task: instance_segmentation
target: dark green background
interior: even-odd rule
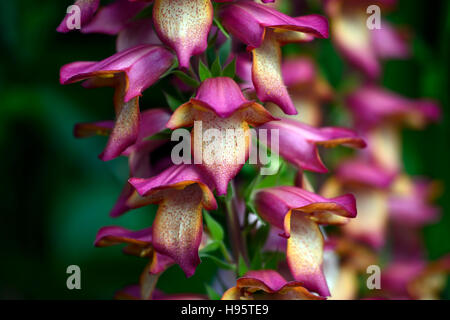
[[[139,274],[145,263],[142,259],[124,256],[117,247],[101,249],[94,248],[92,244],[97,230],[103,225],[118,224],[131,228],[144,227],[150,223],[152,208],[144,208],[115,220],[108,217],[108,213],[120,191],[127,175],[126,158],[103,163],[97,157],[105,143],[104,137],[77,141],[72,135],[73,124],[112,118],[112,91],[108,89],[87,90],[78,85],[60,86],[58,80],[59,68],[66,63],[79,60],[100,60],[114,53],[114,38],[102,35],[58,34],[55,30],[71,1],[20,0],[16,1],[0,1],[0,23],[1,27],[0,52],[0,145],[2,152],[1,160],[0,265],[0,298],[67,299],[111,298],[117,289],[137,281]],[[441,124],[429,126],[425,131],[405,131],[404,158],[408,173],[419,175],[426,175],[444,182],[450,181],[450,162],[448,113],[449,107],[448,84],[450,24],[450,6],[448,1],[417,1],[405,0],[400,2],[399,10],[389,15],[389,19],[397,24],[410,26],[417,34],[413,42],[414,57],[407,61],[392,61],[385,64],[383,83],[388,87],[410,97],[431,97],[441,101],[444,113]],[[443,213],[441,223],[425,228],[426,242],[430,258],[435,259],[450,251],[450,226],[448,190],[439,200]],[[213,268],[206,263],[201,265],[193,278],[186,280],[178,267],[171,268],[161,279],[160,285],[167,292],[191,291],[204,292],[204,284],[212,278]],[[345,78],[346,66],[333,50],[328,39],[320,45],[319,63],[334,86]],[[66,267],[72,264],[80,265],[82,272],[82,290],[66,290]],[[148,90],[141,102],[143,109],[162,105],[164,98],[158,90]]]

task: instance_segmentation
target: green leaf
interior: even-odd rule
[[[205,288],[209,299],[212,300],[220,300],[221,298],[220,294],[217,293],[212,287],[207,284],[205,284]]]
[[[216,240],[220,242],[223,241],[224,237],[224,231],[222,227],[208,212],[204,211],[204,216],[206,224],[211,235],[213,240]]]
[[[200,60],[199,63],[199,75],[200,79],[202,82],[207,79],[210,78],[212,78],[212,75],[210,71],[206,65]]]
[[[225,67],[222,72],[222,76],[227,77],[234,78],[236,74],[236,59],[234,59],[226,66]]]
[[[238,269],[238,276],[241,277],[247,273],[248,272],[248,268],[242,256],[239,256]]]
[[[199,251],[203,253],[212,252],[216,250],[220,247],[221,242],[216,240],[215,240],[213,241],[212,241]]]
[[[225,36],[226,38],[230,39],[230,36],[221,23],[218,19],[214,18],[214,23],[220,30]]]
[[[165,92],[163,92],[164,95],[166,99],[166,101],[172,111],[175,111],[178,107],[182,105],[182,102],[177,99],[169,94]]]
[[[221,68],[220,58],[221,57],[217,56],[213,63],[211,68],[211,72],[213,77],[217,77],[221,76],[222,71]]]
[[[172,73],[177,77],[184,83],[191,87],[196,88],[199,86],[199,82],[185,73],[179,70],[172,71],[174,72]]]
[[[232,43],[231,39],[229,39],[225,41],[225,42],[219,49],[218,56],[219,54],[220,60],[221,61],[225,62],[229,59],[228,58],[230,55],[232,47]]]
[[[170,74],[174,71],[174,69],[178,68],[179,64],[178,59],[175,59],[175,60],[169,69],[164,73],[160,76],[160,79],[164,78]]]
[[[227,263],[228,262],[223,261],[216,257],[207,253],[204,253],[200,252],[199,255],[201,258],[205,258],[209,259],[216,264],[219,268],[224,269],[230,270],[234,270],[236,269],[235,265]]]

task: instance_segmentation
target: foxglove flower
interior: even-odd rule
[[[330,199],[325,198],[313,193],[299,188],[283,186],[264,189],[256,193],[255,199],[256,209],[260,216],[274,226],[280,229],[284,229],[284,235],[287,239],[287,259],[291,272],[295,279],[302,282],[307,289],[318,293],[322,296],[329,296],[330,294],[322,269],[324,240],[322,233],[319,228],[319,224],[329,224],[338,225],[347,223],[348,219],[356,217],[356,205],[354,197],[350,194]]]
[[[367,76],[371,79],[379,78],[381,72],[380,59],[389,58],[406,58],[409,54],[409,49],[405,37],[385,21],[381,20],[380,25],[381,29],[370,30],[367,24],[368,16],[366,12],[367,8],[371,5],[376,5],[381,6],[384,10],[392,6],[395,2],[391,0],[362,1],[330,0],[326,2],[326,10],[331,19],[331,24],[332,38],[337,48],[350,63],[359,69]]]
[[[127,156],[130,173],[130,177],[149,178],[152,174],[152,169],[149,165],[150,161],[150,153],[166,141],[159,139],[146,140],[150,137],[163,130],[170,117],[169,113],[162,109],[152,109],[144,111],[141,115],[139,133],[135,144],[132,145],[122,152],[122,155]],[[133,187],[127,182],[110,214],[112,217],[116,217],[137,206],[140,199]],[[74,131],[76,137],[86,137],[98,134],[103,135],[109,135],[114,126],[114,121],[101,121],[103,122],[77,124]]]
[[[294,115],[287,115],[274,104],[269,102],[264,105],[273,115],[279,118],[288,118],[299,121],[314,126],[319,125],[322,119],[320,103],[331,100],[333,93],[331,87],[320,74],[315,64],[311,59],[304,57],[290,58],[282,62],[282,74],[283,80],[289,91],[293,103],[298,113]],[[252,62],[246,55],[242,54],[237,56],[236,65],[236,74],[244,81],[240,85],[243,90],[249,90],[246,92],[252,92],[255,90],[252,82]]]
[[[155,0],[153,6],[153,20],[155,25],[156,31],[163,42],[177,52],[180,67],[189,68],[189,61],[191,56],[203,53],[207,47],[207,39],[213,20],[213,8],[211,0]]]
[[[360,88],[348,96],[346,100],[348,106],[352,113],[355,125],[359,130],[365,134],[368,145],[367,152],[369,156],[374,162],[383,167],[392,171],[398,171],[402,168],[401,153],[401,125],[405,124],[415,128],[422,128],[426,123],[439,120],[440,114],[440,110],[438,105],[434,101],[428,100],[415,100],[406,98],[384,89],[373,86],[365,86]]]
[[[390,171],[370,162],[358,158],[341,163],[336,170],[336,176],[328,181],[321,190],[321,194],[327,197],[332,197],[345,192],[350,192],[355,195],[357,200],[358,216],[347,224],[342,227],[343,232],[350,237],[368,244],[375,248],[379,248],[385,243],[385,236],[388,219],[388,201],[389,189],[397,173]]]
[[[124,249],[125,253],[141,257],[146,257],[150,259],[149,268],[149,272],[153,274],[159,274],[175,262],[171,258],[155,251],[152,241],[152,227],[137,231],[133,231],[117,226],[102,227],[98,232],[94,244],[97,247],[106,247],[119,244],[124,244],[128,245]]]
[[[118,53],[100,62],[76,62],[68,64],[62,67],[60,73],[60,81],[63,85],[85,80],[84,85],[90,87],[110,86],[115,88],[114,104],[116,119],[107,145],[100,158],[105,161],[113,159],[121,154],[126,148],[135,143],[139,133],[139,107],[138,98],[144,90],[159,80],[160,76],[169,69],[173,62],[173,55],[163,47],[147,45],[141,45]]]
[[[136,293],[140,298],[145,299],[150,298],[160,274],[175,262],[169,257],[156,252],[152,244],[152,232],[151,228],[144,229],[139,231],[133,231],[117,226],[102,227],[98,232],[94,245],[98,247],[106,247],[119,244],[124,244],[128,245],[124,249],[125,253],[142,257],[149,258],[149,262],[142,273],[140,279],[140,285],[136,287]]]
[[[191,165],[173,166],[154,177],[146,179],[140,178],[133,178],[129,179],[130,184],[135,188],[141,197],[141,205],[153,203],[158,205],[158,210],[152,228],[153,247],[159,252],[172,258],[183,270],[188,277],[194,274],[196,266],[200,263],[198,252],[202,237],[202,209],[215,210],[218,206],[210,188],[212,184]]]
[[[330,147],[334,147],[340,145],[345,145],[360,148],[365,147],[365,143],[362,139],[358,137],[354,131],[342,128],[331,127],[319,128],[315,128],[294,120],[288,119],[268,122],[258,128],[260,129],[266,129],[268,137],[268,144],[271,145],[271,130],[279,130],[279,152],[286,160],[294,164],[300,169],[324,173],[328,171],[320,158],[317,147],[319,146]]]
[[[322,38],[328,37],[328,25],[326,19],[317,15],[313,15],[293,18],[279,12],[272,8],[250,1],[242,1],[233,3],[224,7],[221,13],[222,23],[227,30],[247,45],[253,56],[252,75],[253,83],[259,99],[264,102],[272,102],[279,106],[286,114],[292,115],[297,113],[282,78],[281,67],[281,54],[280,45],[287,43],[312,41],[315,37]]]
[[[167,125],[170,129],[192,126],[196,120],[201,124],[201,128],[194,127],[192,134],[194,160],[211,179],[217,189],[218,195],[226,194],[228,183],[238,173],[249,156],[249,151],[251,147],[251,137],[249,125],[256,126],[275,119],[260,104],[246,100],[237,84],[231,78],[221,77],[206,79],[199,88],[196,97],[179,107],[172,116]],[[208,138],[207,131],[218,134]]]
[[[381,284],[384,293],[388,298],[397,299],[439,299],[439,296],[445,287],[450,271],[450,256],[447,255],[436,261],[427,264],[425,260],[407,261],[395,261],[386,267],[382,272]]]
[[[89,23],[92,19],[97,11],[100,4],[100,0],[76,0],[74,5],[79,7],[81,16],[80,17],[80,27],[83,27]],[[71,31],[68,26],[70,23],[71,15],[68,13],[58,27],[56,31],[64,33]]]
[[[430,204],[430,200],[432,196],[433,189],[433,185],[427,181],[420,179],[413,180],[404,175],[398,177],[393,185],[392,191],[388,203],[390,216],[393,221],[399,223],[413,227],[422,226],[425,224],[434,222],[438,220],[439,210]]]
[[[379,126],[386,122],[395,123],[405,123],[416,128],[421,128],[427,123],[439,120],[440,116],[440,109],[436,102],[426,99],[422,99],[416,100],[407,98],[385,89],[371,85],[367,85],[360,88],[347,96],[346,102],[355,119],[355,125],[362,130],[366,131],[376,126]]]
[[[229,289],[223,295],[222,300],[239,300],[243,299],[248,300],[267,300],[271,299],[276,300],[321,300],[322,298],[308,291],[304,286],[302,282],[296,281],[286,281],[279,273],[274,270],[260,270],[258,271],[250,271],[242,277],[237,280],[236,286]]]

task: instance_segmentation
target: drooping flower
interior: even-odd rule
[[[78,0],[74,3],[80,10],[80,27],[83,27],[89,23],[92,19],[98,9],[100,4],[100,0]],[[70,19],[71,15],[67,14],[56,30],[59,32],[65,33],[70,31],[68,26]]]
[[[146,139],[165,129],[165,126],[171,115],[164,109],[151,109],[144,111],[141,115],[139,133],[135,143],[122,152],[122,155],[127,156],[130,174],[131,177],[147,178],[151,176],[153,171],[150,167],[150,153],[166,141],[159,139],[154,139],[150,140]],[[135,207],[134,202],[139,201],[139,197],[136,193],[135,189],[127,182],[110,214],[112,217],[116,217]],[[104,121],[93,123],[82,123],[75,126],[74,132],[76,137],[88,137],[94,135],[109,135],[114,126],[114,121]]]
[[[337,48],[348,61],[371,79],[379,78],[381,71],[380,60],[388,58],[406,58],[409,54],[409,49],[406,37],[384,20],[380,21],[380,29],[368,29],[369,17],[367,13],[367,8],[372,5],[376,5],[385,10],[393,6],[396,1],[389,0],[361,1],[333,0],[329,0],[325,2],[326,9],[331,21],[331,26],[332,38]]]
[[[328,171],[320,158],[317,146],[334,147],[339,145],[343,145],[361,148],[365,147],[365,142],[353,131],[348,129],[333,127],[315,128],[297,121],[289,119],[284,119],[277,121],[270,121],[257,128],[267,130],[268,140],[269,147],[271,144],[271,134],[272,130],[278,130],[279,134],[279,153],[288,161],[296,165],[299,169],[320,172],[326,172]]]
[[[379,248],[385,243],[388,218],[388,204],[389,188],[397,173],[385,169],[377,165],[362,159],[356,158],[342,163],[337,167],[335,177],[328,180],[321,190],[321,194],[327,197],[332,197],[345,192],[351,192],[357,198],[357,204],[358,216],[340,229],[349,237],[368,244],[375,248]]]
[[[149,264],[145,267],[140,279],[140,285],[136,287],[136,295],[143,299],[147,299],[151,297],[160,273],[161,273],[175,262],[168,256],[158,253],[154,248],[152,244],[152,229],[148,228],[138,231],[133,231],[117,226],[109,226],[102,228],[98,231],[94,245],[98,247],[106,247],[119,244],[126,244],[127,246],[123,248],[125,253],[149,259]]]
[[[427,123],[439,120],[440,114],[440,109],[436,102],[428,99],[411,99],[407,98],[383,88],[372,85],[367,85],[359,88],[346,97],[346,102],[354,117],[355,126],[363,130],[367,130],[387,122],[392,123],[405,123],[412,127],[421,128]]]
[[[160,46],[142,45],[118,53],[100,62],[76,62],[68,64],[62,67],[60,73],[60,83],[65,84],[86,80],[83,85],[87,87],[96,87],[109,86],[115,88],[114,105],[116,117],[115,124],[111,132],[107,145],[100,158],[105,161],[113,159],[121,154],[126,148],[135,143],[139,133],[139,107],[138,98],[144,90],[159,80],[160,76],[169,69],[173,62],[173,55],[166,49]]]
[[[129,179],[130,184],[134,187],[142,198],[140,202],[141,206],[153,203],[158,205],[158,210],[152,228],[153,247],[159,252],[172,258],[183,270],[188,277],[194,274],[196,266],[200,263],[198,252],[202,237],[203,226],[202,221],[202,209],[214,210],[218,207],[211,189],[212,183],[208,180],[191,165],[174,165],[160,174],[149,179],[135,178]]]
[[[413,180],[409,177],[405,175],[400,175],[394,182],[388,204],[390,217],[394,222],[410,226],[411,227],[417,227],[434,222],[438,219],[439,214],[439,210],[435,207],[431,205],[431,200],[436,189],[432,183],[423,179],[419,179]]]
[[[318,126],[322,120],[321,107],[321,103],[329,101],[333,95],[331,87],[319,73],[318,69],[313,60],[307,57],[297,57],[295,58],[289,58],[283,61],[281,70],[284,83],[288,90],[293,103],[298,113],[294,115],[287,115],[273,103],[268,102],[264,105],[273,115],[279,118],[288,118],[299,121],[314,126]],[[240,85],[242,89],[252,93],[255,91],[252,80],[252,60],[245,54],[239,54],[236,60],[236,74],[244,81]]]
[[[295,187],[282,186],[264,189],[257,192],[255,196],[256,209],[260,216],[274,226],[284,230],[284,235],[287,239],[287,259],[291,272],[295,279],[302,282],[307,289],[318,293],[322,296],[329,296],[330,294],[322,269],[324,240],[319,225],[324,224],[340,225],[347,223],[349,219],[356,217],[356,205],[354,197],[349,194],[334,198],[328,199],[308,191]]]
[[[189,61],[191,56],[203,53],[207,47],[207,39],[213,20],[213,8],[211,0],[154,0],[153,11],[153,19],[157,33],[162,41],[177,52],[180,67],[189,68]]]
[[[432,100],[421,99],[415,100],[406,98],[385,89],[370,85],[361,87],[349,95],[346,100],[348,106],[352,113],[354,120],[355,126],[363,133],[368,144],[367,152],[372,161],[385,168],[392,171],[398,171],[402,169],[401,150],[401,128],[404,124],[414,128],[423,128],[427,123],[438,120],[440,116],[440,110],[438,105]]]
[[[381,284],[384,295],[392,299],[439,299],[440,294],[445,287],[450,271],[450,256],[447,255],[433,262],[427,264],[426,260],[406,261],[395,261],[382,270]]]
[[[286,114],[292,115],[297,113],[282,78],[281,65],[281,54],[280,45],[288,43],[311,41],[316,37],[321,38],[328,38],[328,24],[325,18],[317,15],[312,15],[293,18],[283,14],[270,7],[259,4],[252,1],[240,1],[228,5],[223,8],[221,13],[222,23],[227,30],[247,45],[253,56],[252,75],[253,83],[259,99],[264,102],[272,102],[279,106]]]
[[[249,156],[249,151],[251,147],[251,137],[249,125],[256,126],[275,119],[264,107],[257,103],[245,99],[239,87],[230,77],[208,78],[199,87],[196,97],[179,107],[172,116],[167,126],[171,129],[194,126],[192,133],[192,145],[194,160],[211,179],[217,189],[218,195],[226,194],[228,183],[240,170]],[[201,127],[195,126],[197,120]]]
[[[279,273],[274,270],[261,270],[257,271],[250,271],[242,277],[237,280],[236,286],[229,289],[223,294],[222,300],[267,300],[271,299],[276,300],[322,300],[323,298],[313,294],[305,288],[302,282],[296,281],[286,281]]]

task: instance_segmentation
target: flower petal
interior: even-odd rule
[[[412,126],[422,128],[427,122],[439,120],[440,114],[440,110],[438,105],[432,101],[428,100],[414,100],[403,97],[393,92],[372,85],[368,85],[360,88],[346,98],[347,104],[351,110],[354,116],[355,124],[363,129],[367,128],[371,128],[378,125],[383,122],[403,120],[408,124]]]
[[[262,44],[252,51],[253,57],[252,74],[252,78],[255,89],[259,99],[264,102],[272,102],[278,105],[286,114],[291,115],[297,114],[297,111],[293,104],[282,78],[281,69],[281,52],[279,44],[271,31],[268,31]]]
[[[129,181],[142,197],[155,195],[154,199],[148,198],[147,200],[155,202],[161,201],[162,195],[158,194],[159,192],[168,189],[183,189],[183,188],[193,184],[198,184],[203,192],[203,197],[202,202],[204,207],[208,210],[214,210],[218,207],[216,201],[209,187],[212,183],[193,166],[191,165],[174,165],[164,171],[160,174],[154,177],[146,179],[138,178],[130,178]]]
[[[327,199],[311,192],[295,187],[283,186],[263,189],[255,194],[255,202],[256,208],[261,217],[278,228],[283,229],[285,217],[290,211],[300,212],[303,216],[307,217],[319,223],[327,224],[339,222],[340,218],[332,217],[335,215],[348,218],[352,218],[356,216],[356,202],[354,197],[350,194],[344,195],[339,197]]]
[[[213,21],[213,8],[210,0],[154,0],[153,17],[155,28],[161,40],[176,51],[180,66],[184,68],[189,68],[189,61],[191,56],[203,53],[207,47],[207,37]]]
[[[67,84],[95,77],[104,78],[110,78],[117,73],[124,73],[126,77],[125,93],[124,102],[127,102],[141,94],[141,92],[156,82],[163,73],[169,69],[173,61],[173,56],[168,50],[160,46],[148,45],[141,45],[118,53],[106,59],[99,62],[75,62],[62,67],[60,73],[60,83]]]
[[[152,27],[152,20],[153,19],[149,18],[133,21],[126,25],[119,33],[116,39],[116,51],[119,52],[133,47],[142,44],[160,45],[162,44]]]
[[[98,12],[88,24],[82,27],[81,32],[84,33],[99,33],[113,35],[119,33],[136,14],[137,14],[150,4],[142,1],[116,0],[110,4],[101,8]]]
[[[345,145],[360,148],[365,147],[365,143],[354,131],[343,128],[330,127],[320,128],[316,128],[294,120],[288,119],[284,119],[279,121],[273,121],[266,123],[258,128],[267,130],[268,137],[267,141],[270,146],[272,140],[270,137],[272,130],[278,130],[279,134],[279,152],[285,159],[304,170],[309,170],[317,172],[327,172],[326,168],[323,164],[318,153],[317,145],[328,147],[333,147],[339,145]]]
[[[327,21],[324,17],[317,15],[312,15],[293,18],[286,15],[270,7],[259,4],[252,1],[241,1],[228,5],[223,8],[221,13],[222,23],[227,30],[246,44],[252,49],[261,46],[267,28],[275,29],[281,31],[295,31],[303,33],[307,33],[320,38],[324,38],[328,37],[328,25]]]
[[[79,7],[81,16],[80,17],[80,27],[84,28],[83,27],[89,23],[92,19],[100,4],[100,0],[76,0],[74,5]],[[68,20],[72,15],[68,13],[60,24],[57,29],[57,32],[66,33],[72,30],[68,26]]]
[[[319,293],[322,297],[331,296],[322,270],[323,256],[323,237],[321,232],[316,223],[298,213],[293,213],[289,212],[285,218],[285,231],[289,236],[287,243],[287,261],[292,274],[296,280],[302,282],[307,289]]]
[[[203,225],[202,222],[202,190],[198,185],[194,184],[180,190],[170,189],[164,192],[163,200],[159,204],[158,212],[153,223],[153,244],[156,250],[172,258],[183,270],[188,278],[193,275],[197,266],[200,262],[198,251],[201,242]]]

